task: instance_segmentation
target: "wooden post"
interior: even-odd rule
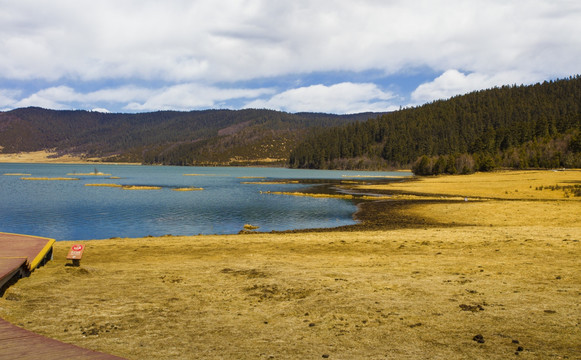
[[[71,247],[71,248],[68,253],[67,258],[68,260],[72,260],[72,265],[75,266],[80,266],[80,261],[82,257],[85,247],[84,245],[80,244],[76,244]]]

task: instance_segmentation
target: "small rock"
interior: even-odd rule
[[[525,349],[521,346],[519,346],[516,351],[519,352],[521,352]]]
[[[313,327],[317,325],[316,324],[312,322],[310,324],[309,322],[309,327]]]
[[[328,354],[324,354],[323,353],[322,358],[329,358],[329,355]]]
[[[518,340],[514,340],[513,338],[512,343],[515,344],[519,344],[519,341]]]
[[[473,341],[476,341],[478,343],[484,343],[485,341],[483,337],[483,336],[484,335],[478,334],[473,337]]]

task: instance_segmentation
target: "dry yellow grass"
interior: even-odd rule
[[[552,191],[546,188],[550,186],[569,186],[581,184],[581,170],[554,171],[550,170],[540,170],[536,171],[504,171],[457,176],[423,177],[411,182],[397,182],[384,185],[363,185],[358,188],[372,190],[396,190],[411,193],[422,194],[426,193],[434,195],[489,198],[502,199],[516,199],[520,200],[527,199],[566,199],[564,191]],[[545,190],[536,190],[542,186]]]
[[[484,226],[520,226],[524,224],[565,229],[566,228],[576,228],[581,226],[581,201],[470,201],[466,202],[458,201],[457,202],[424,204],[409,209],[407,213],[434,220],[443,224],[461,224]]]
[[[134,359],[299,359],[327,357],[333,359],[504,359],[516,357],[530,359],[579,358],[581,331],[581,225],[574,214],[579,214],[579,198],[557,200],[426,201],[407,210],[414,214],[441,219],[442,227],[370,231],[238,235],[82,241],[87,247],[80,268],[66,266],[65,256],[72,242],[56,242],[54,260],[11,287],[0,301],[0,317],[39,333],[78,345]],[[439,195],[444,187],[452,190],[444,194],[473,197],[488,193],[484,186],[475,186],[473,193],[455,193],[457,185],[432,185]],[[520,173],[521,181],[510,182],[510,188],[525,189],[526,179],[536,173]],[[454,184],[459,178],[477,182],[477,177],[441,177],[442,184]],[[424,193],[419,180],[411,192]],[[473,340],[481,334],[484,343]]]
[[[102,160],[98,158],[88,158],[77,156],[66,155],[60,156],[58,153],[49,151],[36,151],[34,152],[24,152],[12,154],[0,154],[0,163],[76,163],[80,164],[87,163],[94,163]]]

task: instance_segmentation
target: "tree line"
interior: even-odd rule
[[[334,128],[320,129],[304,140],[290,153],[289,166],[295,168],[365,169],[412,168],[418,174],[465,173],[490,170],[501,167],[520,168],[532,168],[581,167],[581,76],[540,83],[527,86],[507,86],[479,91],[419,106],[381,115],[363,122],[357,122]]]

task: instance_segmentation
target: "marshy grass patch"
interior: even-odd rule
[[[79,178],[65,177],[23,177],[19,178],[22,180],[35,181],[63,181],[76,180],[80,180]]]
[[[355,197],[350,194],[332,194],[314,193],[292,192],[265,191],[261,191],[260,194],[274,195],[278,195],[295,196],[302,197],[323,198],[327,198],[348,199],[352,199]]]
[[[153,186],[133,185],[122,185],[121,188],[123,190],[160,190],[163,188],[160,186]]]
[[[7,176],[30,176],[33,174],[23,173],[5,173],[2,175]]]
[[[276,185],[295,184],[300,184],[300,181],[296,180],[281,180],[279,181],[249,181],[241,182],[241,184],[245,184],[262,185]]]
[[[556,171],[550,170],[535,170],[533,171],[504,171],[489,173],[478,173],[470,175],[421,177],[409,182],[377,185],[358,185],[357,189],[390,191],[394,193],[393,199],[410,200],[425,200],[422,204],[413,206],[406,210],[408,214],[414,215],[419,218],[428,218],[443,224],[453,225],[457,224],[487,226],[558,226],[567,228],[580,226],[579,215],[581,211],[581,196],[575,196],[575,192],[581,185],[581,171],[577,170]]]
[[[376,196],[372,195],[346,194],[337,194],[317,193],[295,192],[289,192],[267,191],[260,191],[261,194],[272,195],[296,196],[300,197],[323,198],[329,198],[351,200],[357,199],[358,200],[368,200],[372,201],[383,200],[390,200],[396,198],[391,195],[387,196],[377,195]],[[397,198],[402,198],[401,196]]]
[[[204,188],[190,187],[184,187],[182,188],[172,188],[172,191],[200,191],[204,190]]]
[[[124,185],[116,184],[110,184],[100,183],[97,183],[93,184],[85,184],[85,186],[92,187],[107,187],[120,188]]]

